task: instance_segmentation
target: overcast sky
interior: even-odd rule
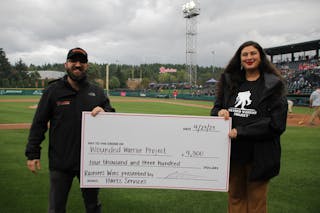
[[[41,65],[47,63],[64,63],[67,51],[73,47],[80,46],[88,51],[90,61],[100,63],[138,64],[145,63],[174,63],[181,64],[185,63],[186,39],[186,19],[183,18],[182,5],[190,1],[182,0],[50,0],[1,0],[0,5],[0,45],[12,65],[21,59],[27,64]],[[200,13],[198,17],[197,52],[197,63],[202,66],[209,66],[213,63],[217,66],[225,66],[241,43],[248,40],[255,40],[265,48],[294,43],[320,39],[320,0],[200,0]]]

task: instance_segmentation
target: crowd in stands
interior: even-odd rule
[[[304,61],[284,62],[274,64],[281,70],[283,76],[284,76],[287,81],[288,91],[289,95],[310,95],[316,86],[320,84],[320,62],[316,58],[311,60]]]
[[[182,93],[190,93],[191,96],[214,96],[215,92],[215,84],[213,83],[206,83],[205,85],[201,85],[193,86],[189,83],[188,82],[185,82],[181,83],[151,83],[149,84],[148,91],[154,91],[161,92],[164,90],[170,90],[185,91]]]
[[[316,58],[308,59],[310,58],[298,58],[302,60],[292,62],[287,60],[275,63],[276,67],[280,70],[287,82],[288,95],[310,95],[320,83],[320,59]],[[148,89],[153,91],[170,90],[174,89],[181,90],[190,90],[190,94],[194,96],[204,95],[205,96],[215,96],[215,83],[211,83],[196,87],[192,86],[186,82],[182,83],[150,83]]]

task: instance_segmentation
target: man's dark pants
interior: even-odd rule
[[[76,176],[80,181],[80,176],[79,172],[72,172],[68,173],[59,171],[50,171],[50,181],[49,204],[49,208],[48,213],[66,213],[66,206],[68,195],[72,185],[73,179]],[[98,198],[99,189],[95,188],[81,188],[82,195],[87,213],[101,213],[101,205]]]

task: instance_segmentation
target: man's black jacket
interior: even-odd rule
[[[79,91],[74,90],[67,81],[67,76],[50,84],[45,90],[39,102],[31,127],[25,154],[29,160],[36,159],[40,159],[41,142],[45,139],[45,134],[49,125],[49,166],[50,170],[71,171],[80,171],[81,134],[82,111],[90,111],[97,106],[102,107],[106,112],[115,111],[111,106],[109,100],[102,89],[87,82],[82,84]]]

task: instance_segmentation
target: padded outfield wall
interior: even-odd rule
[[[132,91],[110,91],[108,95],[115,96],[140,97],[159,98],[174,98],[174,97],[171,92],[163,93],[152,92]],[[38,88],[40,89],[10,88],[0,88],[0,95],[33,95],[38,96],[42,95],[42,93],[43,89]],[[176,98],[181,99],[191,100],[195,100],[214,101],[215,97],[214,96],[200,95],[194,95],[190,93],[180,93],[182,94],[178,94]],[[293,101],[295,106],[308,106],[309,104],[309,96],[307,95],[291,95],[286,97],[289,97],[287,98]]]

